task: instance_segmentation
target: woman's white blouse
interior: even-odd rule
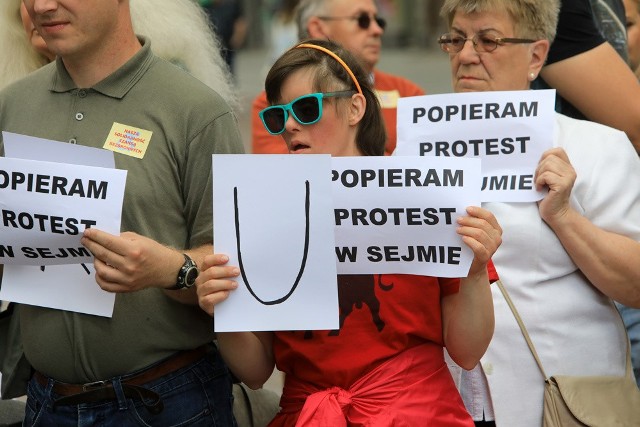
[[[540,217],[536,203],[487,203],[482,206],[494,213],[503,229],[503,242],[493,258],[498,273],[520,314],[540,357],[547,375],[625,375],[626,336],[623,324],[611,300],[596,289],[577,268],[553,232]],[[553,144],[565,149],[577,174],[571,200],[573,207],[599,227],[640,241],[640,161],[629,140],[623,132],[596,123],[577,120],[558,114]],[[481,364],[489,386],[497,426],[539,427],[542,421],[543,377],[530,352],[514,318],[497,286],[492,286],[496,320],[495,333]],[[454,378],[458,372],[453,368]]]

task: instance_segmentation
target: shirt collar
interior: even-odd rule
[[[145,73],[152,63],[155,57],[151,51],[151,44],[150,40],[142,36],[137,36],[143,47],[122,66],[104,79],[93,86],[91,89],[104,95],[115,98],[123,98]],[[71,91],[78,88],[72,79],[63,63],[62,59],[58,57],[56,60],[56,71],[54,74],[50,90],[54,92],[62,93]]]

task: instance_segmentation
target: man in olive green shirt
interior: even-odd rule
[[[104,290],[117,293],[112,319],[31,306],[22,306],[21,319],[25,356],[35,370],[28,392],[26,426],[37,420],[44,425],[92,422],[102,419],[109,425],[126,425],[134,418],[153,425],[175,425],[199,418],[206,425],[234,425],[231,409],[231,380],[212,343],[213,335],[210,317],[198,308],[193,281],[204,255],[212,252],[212,210],[211,154],[243,152],[234,114],[220,96],[189,75],[152,54],[149,40],[137,38],[132,29],[128,0],[24,0],[38,31],[59,59],[0,92],[0,130],[112,150],[117,168],[128,170],[120,236],[93,229],[86,229],[82,242],[95,256],[96,283]]]

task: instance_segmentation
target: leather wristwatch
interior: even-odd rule
[[[195,281],[199,274],[199,271],[195,262],[187,254],[183,254],[185,260],[183,264],[178,273],[177,277],[176,284],[168,289],[172,290],[187,289],[191,288],[195,283]]]

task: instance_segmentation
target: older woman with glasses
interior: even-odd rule
[[[484,207],[494,213],[504,230],[504,241],[493,258],[497,270],[527,329],[547,375],[624,375],[627,343],[624,327],[612,299],[637,307],[640,302],[640,161],[625,133],[602,125],[573,119],[557,114],[553,148],[544,153],[538,164],[534,179],[538,189],[548,188],[546,196],[537,203],[487,203]],[[550,43],[554,38],[559,6],[558,0],[446,0],[441,13],[448,20],[449,32],[439,39],[442,50],[449,54],[453,86],[456,92],[527,90],[544,65]],[[538,427],[542,424],[544,379],[501,292],[493,288],[496,323],[495,334],[479,366],[471,372],[461,371],[461,394],[477,425]]]
[[[364,301],[359,289],[374,291],[378,309],[352,310],[337,331],[300,331],[219,333],[218,340],[221,351],[233,372],[250,387],[261,387],[276,366],[286,374],[280,412],[271,426],[408,425],[472,426],[473,422],[466,411],[444,361],[443,345],[457,362],[469,368],[475,366],[491,338],[493,319],[487,264],[500,242],[501,230],[493,216],[482,208],[470,207],[466,216],[460,218],[458,231],[476,256],[467,278],[451,279],[409,275],[342,275],[338,277],[339,297],[342,303],[348,292]],[[377,98],[365,73],[351,54],[331,41],[312,40],[298,45],[287,52],[274,64],[266,79],[266,92],[270,105],[259,114],[270,134],[281,135],[291,153],[319,153],[341,156],[384,155],[385,134]],[[225,299],[236,286],[237,268],[225,265],[228,257],[218,254],[209,257],[196,283],[201,307],[212,315],[215,304]]]

